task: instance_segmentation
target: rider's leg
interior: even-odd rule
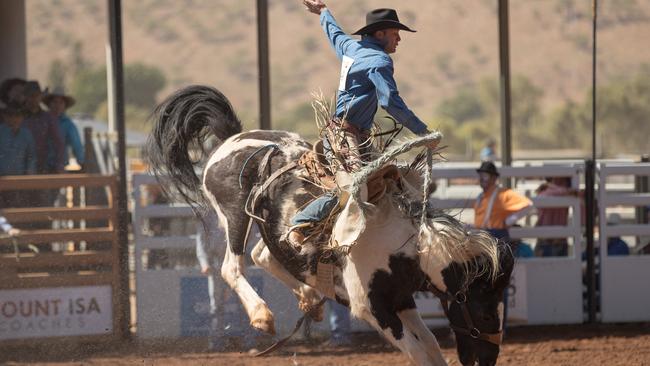
[[[333,149],[328,140],[324,138],[324,151],[329,161],[334,162],[336,159],[341,165],[336,172],[337,183],[340,187],[344,188],[351,184],[351,180],[350,173],[354,172],[359,170],[363,164],[363,160],[370,155],[362,154],[362,150],[369,151],[369,147],[365,146],[360,150],[359,136],[350,132],[345,132],[345,139],[340,143],[343,145]],[[338,197],[333,193],[327,193],[317,198],[311,202],[295,215],[291,221],[291,227],[287,235],[287,241],[298,250],[301,247],[306,235],[299,225],[319,222],[329,216],[332,211],[338,204]],[[369,143],[365,137],[361,144]]]
[[[306,235],[306,233],[301,228],[302,225],[306,224],[319,222],[326,218],[338,204],[338,197],[333,193],[327,193],[312,201],[294,216],[291,220],[291,227],[287,238],[290,244],[299,249]]]

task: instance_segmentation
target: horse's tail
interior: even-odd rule
[[[209,86],[193,85],[177,91],[156,107],[152,115],[153,127],[146,146],[146,157],[150,168],[167,194],[179,193],[184,200],[195,208],[205,208],[207,204],[201,188],[201,181],[195,169],[201,167],[209,153],[224,142],[228,138],[242,131],[242,126],[229,101],[221,92]]]

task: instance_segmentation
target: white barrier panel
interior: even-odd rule
[[[199,273],[198,268],[144,268],[153,266],[143,261],[144,250],[183,249],[195,252],[195,236],[149,236],[144,233],[145,221],[150,218],[189,218],[194,216],[189,206],[181,205],[155,204],[143,206],[142,185],[157,185],[156,179],[149,175],[133,175],[133,189],[135,202],[134,219],[137,319],[137,337],[143,339],[166,338],[175,338],[190,335],[207,335],[209,303],[207,288],[207,279]],[[255,288],[257,282],[261,282],[260,296],[266,301],[274,315],[278,334],[282,335],[291,331],[302,313],[298,309],[295,297],[288,288],[258,267],[250,267],[247,271],[247,277]],[[426,324],[431,327],[444,327],[448,323],[438,299],[431,294],[418,292],[414,298]],[[246,314],[240,311],[239,298],[227,300],[226,311],[228,316],[242,316],[247,327],[248,321]],[[373,329],[364,322],[353,318],[351,326],[352,331],[369,331]],[[311,323],[312,332],[328,332],[329,326],[327,319],[320,323]],[[250,238],[249,247],[256,243],[257,238]]]
[[[133,175],[133,188],[135,203],[133,218],[134,222],[137,319],[137,337],[141,339],[174,338],[193,335],[206,336],[209,325],[209,297],[207,287],[207,278],[200,274],[195,259],[195,236],[147,236],[144,231],[146,221],[151,218],[194,218],[191,209],[185,205],[156,204],[143,206],[143,185],[157,185],[156,179],[149,175]],[[288,288],[258,267],[248,267],[247,276],[254,287],[261,284],[257,289],[274,314],[277,334],[282,335],[291,331],[302,314],[297,306],[297,300]],[[183,250],[190,253],[191,265],[180,268],[155,268],[155,263],[145,263],[145,250]],[[226,300],[225,307],[226,317],[240,317],[242,328],[248,329],[248,316],[240,309],[239,300],[233,292],[229,291],[231,297]],[[328,327],[327,321],[312,324],[312,332],[324,332]],[[251,236],[248,246],[254,245],[258,239]]]
[[[635,176],[650,176],[650,163],[638,163],[636,164],[601,164],[599,171],[599,202],[600,224],[599,228],[600,236],[600,263],[601,313],[603,322],[627,322],[650,321],[650,256],[646,255],[618,256],[609,256],[607,252],[607,242],[610,237],[623,236],[650,236],[650,225],[620,225],[612,226],[607,224],[607,208],[614,206],[650,206],[650,193],[624,193],[608,191],[607,178],[611,176],[631,175]]]
[[[509,298],[508,317],[508,324],[566,324],[583,322],[582,277],[581,267],[582,237],[580,200],[576,197],[532,197],[535,207],[570,207],[572,213],[568,226],[524,227],[510,229],[510,237],[515,238],[572,238],[573,250],[568,257],[528,258],[518,258],[509,290],[513,298]],[[473,224],[473,205],[480,190],[478,186],[477,165],[465,166],[459,167],[453,166],[434,166],[433,177],[439,185],[432,201],[434,207],[449,210],[458,210],[461,221]],[[571,177],[573,188],[578,187],[583,169],[582,163],[570,165],[556,165],[504,167],[499,169],[502,177],[524,178],[535,177],[540,181],[545,177]],[[525,184],[514,188],[523,194],[535,188],[529,184]],[[464,181],[463,185],[454,186],[449,183],[449,179],[460,179]],[[468,184],[472,180],[476,180],[475,184]]]

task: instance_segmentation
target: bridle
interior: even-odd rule
[[[439,298],[446,316],[449,320],[449,303],[455,301],[460,307],[465,321],[466,327],[460,327],[451,323],[451,318],[450,321],[450,328],[457,333],[469,336],[474,339],[479,339],[500,346],[502,342],[503,334],[502,330],[496,333],[484,333],[474,326],[467,304],[467,296],[465,291],[459,291],[454,294],[448,291],[443,292],[430,282],[427,280],[427,289]]]

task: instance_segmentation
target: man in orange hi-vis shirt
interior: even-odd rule
[[[475,220],[475,227],[488,231],[497,239],[508,239],[508,228],[514,224],[521,218],[527,215],[533,208],[532,202],[526,197],[508,188],[501,187],[498,183],[499,173],[495,165],[491,162],[483,162],[477,170],[479,177],[479,183],[483,191],[478,197],[474,204]]]
[[[534,207],[528,198],[508,188],[501,187],[498,183],[499,172],[494,164],[488,161],[481,164],[477,171],[479,175],[479,183],[483,191],[478,197],[474,204],[475,222],[475,227],[490,232],[492,236],[508,243],[509,239],[508,228],[513,225],[521,218],[527,215]],[[505,332],[509,304],[508,297],[508,289],[506,289],[503,296],[504,301],[502,328]]]

